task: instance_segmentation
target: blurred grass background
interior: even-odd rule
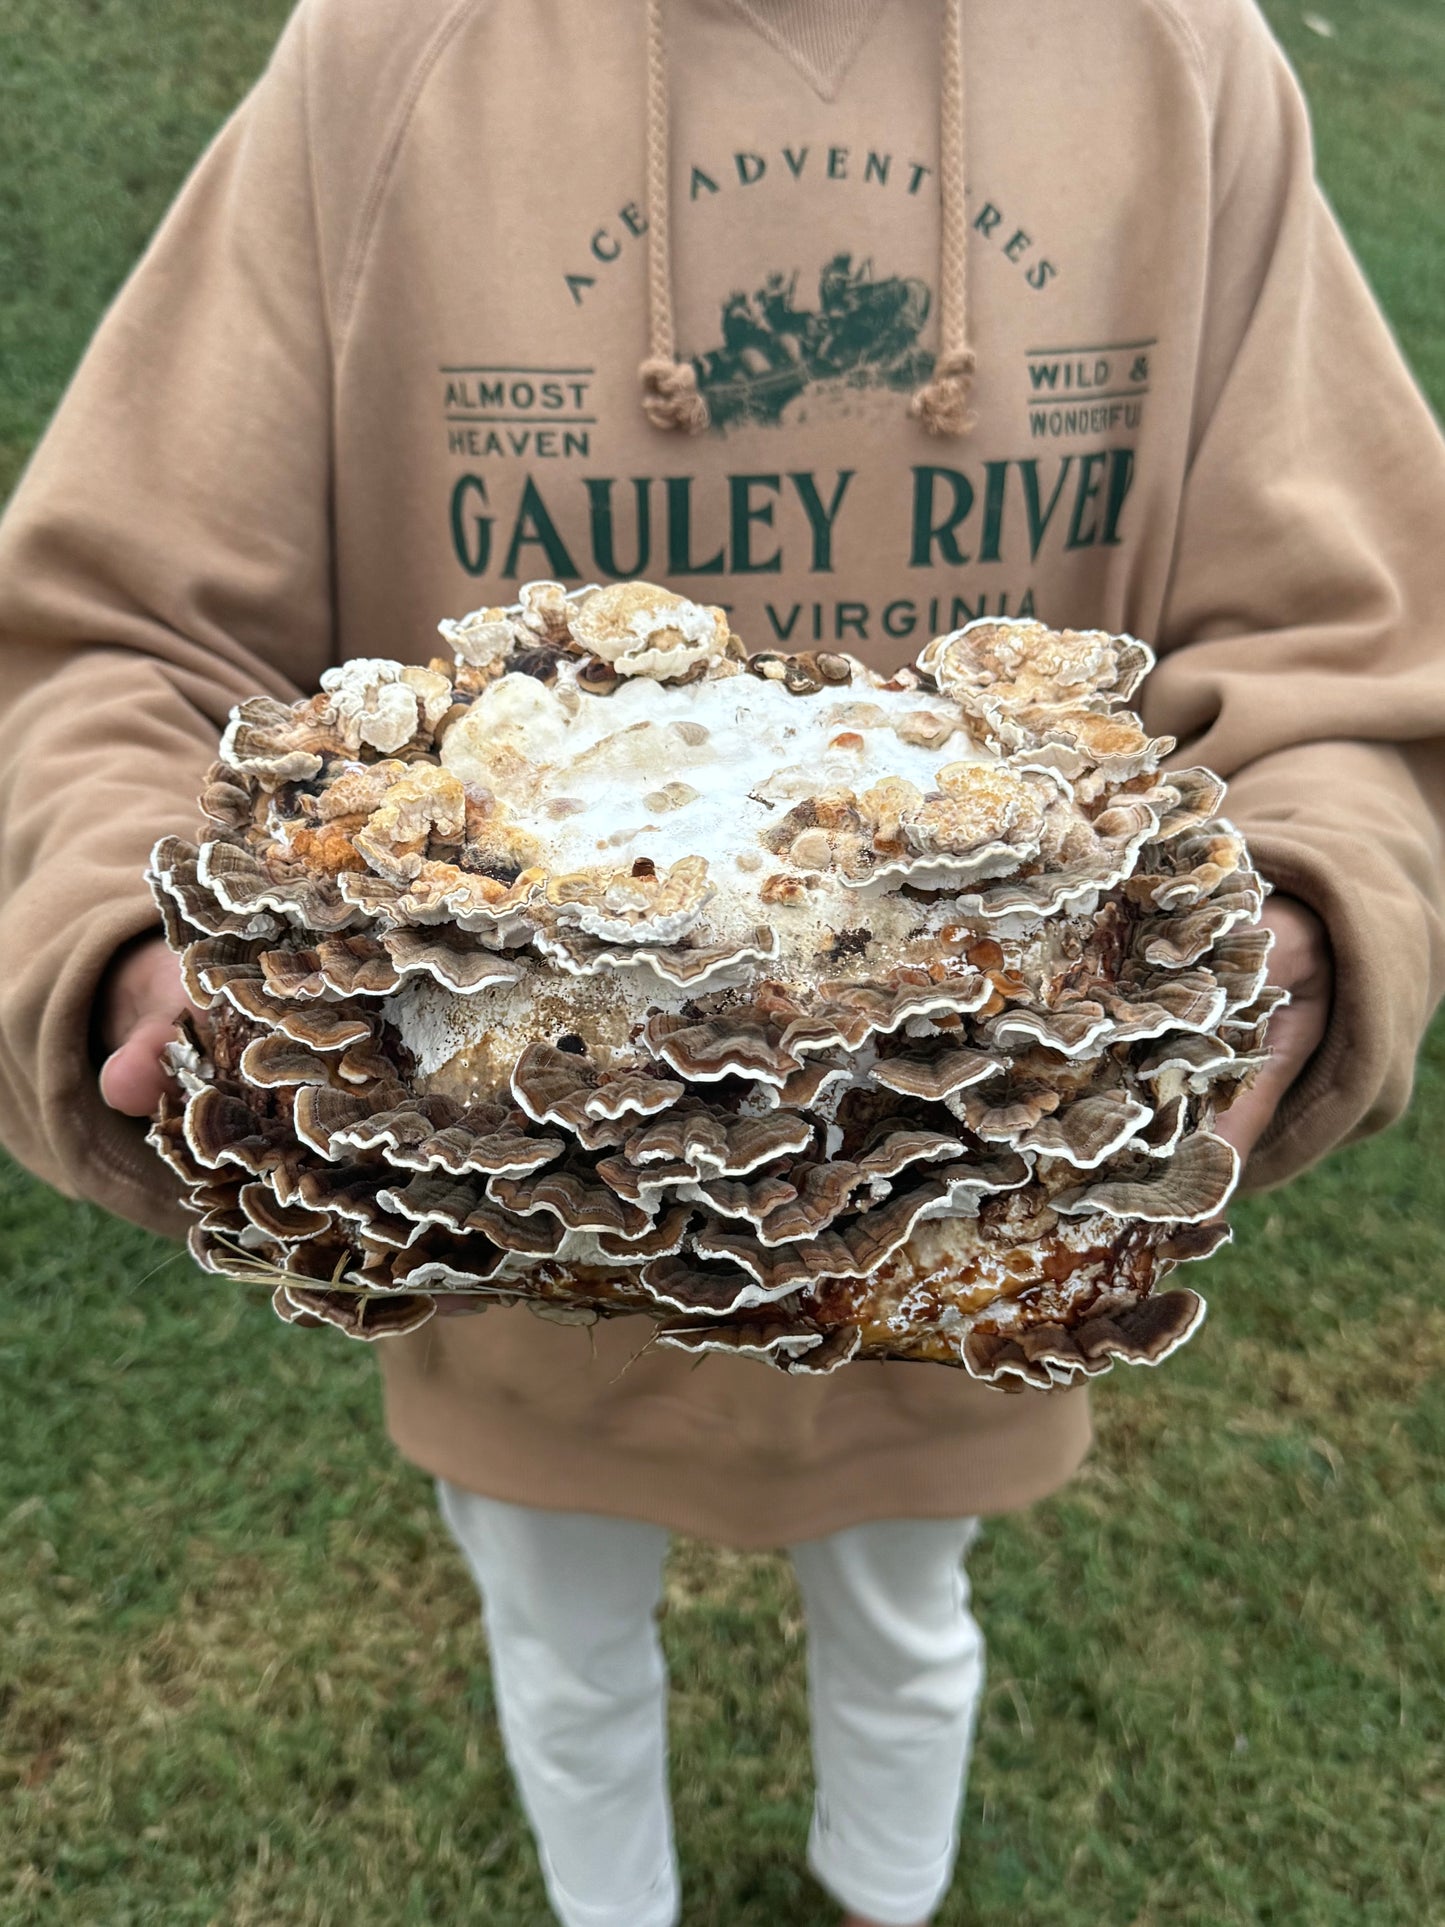
[[[500,1755],[472,1589],[443,1536],[426,1480],[396,1461],[381,1430],[372,1361],[360,1348],[279,1327],[264,1302],[197,1275],[167,1248],[0,1168],[0,1923],[28,1927],[386,1927],[462,1920],[532,1927],[547,1911]],[[1097,1395],[1100,1446],[1081,1479],[1051,1504],[991,1529],[973,1562],[992,1663],[960,1876],[945,1927],[1428,1926],[1445,1920],[1445,1308],[1440,1289],[1445,1243],[1445,1033],[1435,1033],[1407,1123],[1239,1213],[1238,1244],[1210,1269],[1211,1324],[1161,1375],[1115,1376]],[[283,0],[7,0],[0,82],[0,495],[12,484],[102,309],[202,144],[262,62],[286,9]],[[669,1568],[675,1782],[690,1924],[803,1927],[832,1917],[800,1866],[809,1797],[800,1614],[782,1564],[684,1543]],[[1320,0],[1325,21],[1276,0],[1267,9],[1312,95],[1325,182],[1437,408],[1445,399],[1445,15],[1437,0]]]

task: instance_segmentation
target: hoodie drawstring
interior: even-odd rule
[[[963,49],[963,0],[940,0],[942,19],[939,93],[941,238],[939,268],[939,349],[931,377],[911,398],[908,411],[930,433],[946,437],[967,434],[976,423],[969,403],[977,361],[968,336],[965,84]],[[646,205],[648,241],[649,354],[640,367],[643,410],[655,427],[697,433],[709,426],[709,412],[692,363],[678,359],[672,300],[670,142],[665,0],[646,0]]]
[[[971,431],[977,421],[969,405],[977,358],[968,338],[966,101],[963,50],[963,0],[942,0],[943,21],[940,54],[940,185],[941,239],[939,273],[939,350],[931,379],[912,396],[909,413],[934,435],[960,436]]]
[[[646,215],[648,227],[649,353],[640,368],[644,412],[655,427],[697,433],[709,426],[708,407],[698,388],[695,368],[677,357],[673,314],[670,233],[671,200],[668,87],[663,0],[647,0],[646,89]]]

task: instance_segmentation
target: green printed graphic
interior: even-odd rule
[[[722,345],[692,359],[714,426],[723,429],[745,422],[778,425],[788,405],[807,389],[828,382],[851,388],[912,389],[931,375],[935,355],[918,344],[931,307],[931,291],[921,279],[894,276],[875,281],[871,258],[855,265],[851,253],[839,253],[819,271],[817,307],[798,304],[799,271],[770,273],[756,293],[733,292],[722,305]]]

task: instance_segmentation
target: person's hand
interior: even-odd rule
[[[179,960],[160,935],[139,942],[121,954],[108,973],[101,987],[100,1036],[107,1054],[100,1073],[100,1091],[106,1104],[127,1116],[150,1117],[172,1082],[160,1058],[164,1046],[174,1038],[176,1021],[189,1006],[182,983]]]
[[[1278,894],[1267,901],[1262,920],[1276,937],[1269,961],[1269,981],[1289,991],[1291,1002],[1274,1011],[1265,1039],[1271,1056],[1252,1084],[1219,1118],[1214,1129],[1237,1149],[1244,1163],[1274,1116],[1277,1107],[1324,1037],[1330,1014],[1333,979],[1332,958],[1327,934],[1317,914],[1296,899]]]

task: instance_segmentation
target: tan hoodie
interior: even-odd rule
[[[155,920],[139,873],[156,836],[193,827],[193,796],[231,702],[261,688],[290,700],[346,655],[429,656],[437,617],[514,598],[520,580],[645,574],[728,607],[749,645],[835,643],[884,665],[978,612],[1137,632],[1163,652],[1143,704],[1149,726],[1234,779],[1230,804],[1268,876],[1322,913],[1335,947],[1339,984],[1330,1032],[1254,1161],[1252,1180],[1270,1184],[1399,1112],[1441,976],[1441,736],[1445,713],[1445,449],[1316,187],[1298,90],[1250,0],[1046,0],[1027,8],[963,0],[671,0],[648,107],[648,8],[639,0],[305,0],[261,83],[215,142],[100,330],[0,530],[1,1122],[15,1154],[54,1183],[157,1228],[179,1227],[166,1176],[134,1124],[103,1109],[86,1040],[94,990],[114,950]],[[393,1438],[419,1464],[508,1499],[635,1514],[746,1545],[815,1534],[872,1516],[1006,1509],[1057,1486],[1088,1443],[1083,1395],[1001,1397],[952,1372],[870,1364],[802,1382],[738,1360],[646,1354],[631,1320],[589,1335],[498,1311],[379,1345]],[[712,424],[696,435],[653,425],[640,407],[639,362],[685,366]],[[934,435],[909,405],[915,389],[966,368],[976,353],[972,432]],[[946,36],[961,31],[963,93]]]

